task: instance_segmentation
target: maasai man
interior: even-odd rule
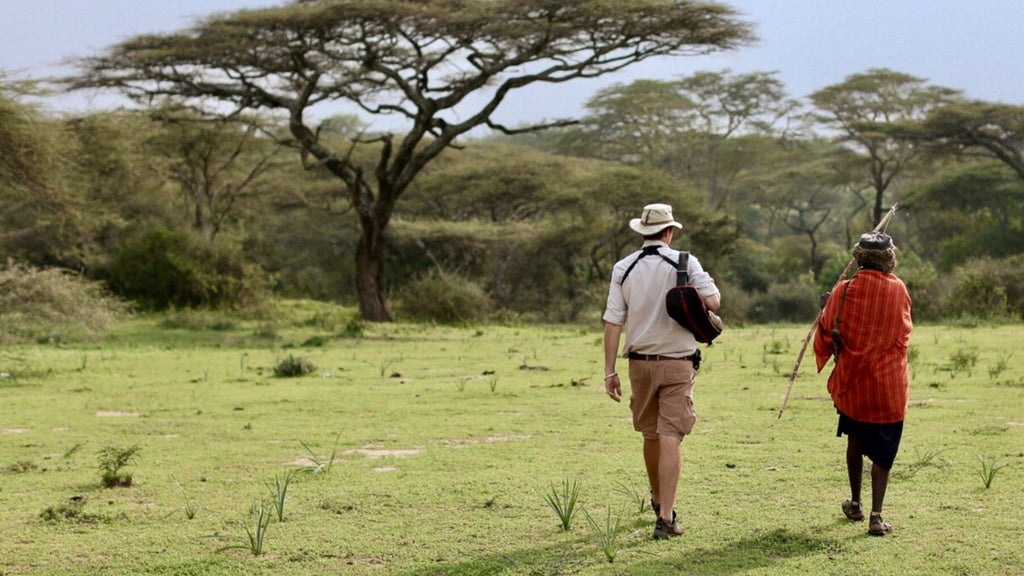
[[[908,346],[912,330],[911,299],[904,283],[892,272],[896,265],[896,249],[889,235],[874,232],[862,235],[852,252],[859,269],[852,277],[838,284],[832,291],[818,320],[813,343],[819,373],[831,357],[836,360],[828,380],[828,390],[839,416],[837,436],[847,435],[846,461],[851,497],[840,505],[844,514],[851,521],[864,521],[861,504],[861,482],[865,455],[871,460],[871,507],[868,534],[882,536],[891,532],[892,526],[882,520],[882,509],[890,472],[900,445],[908,403],[909,374],[908,365]]]

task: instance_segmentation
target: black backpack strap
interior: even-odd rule
[[[688,273],[688,265],[689,253],[687,252],[681,251],[679,255],[679,259],[678,263],[673,263],[677,269],[677,285],[685,285],[689,284]]]
[[[619,281],[621,286],[632,270],[641,259],[650,255],[657,255],[675,267],[675,263],[663,255],[658,252],[658,246],[653,245],[643,247],[641,253],[629,266],[623,275],[622,279]]]

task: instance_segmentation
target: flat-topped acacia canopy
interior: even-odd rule
[[[753,33],[731,8],[713,3],[666,0],[461,0],[300,0],[278,7],[214,15],[179,33],[137,36],[110,48],[105,54],[77,61],[81,74],[68,80],[70,88],[111,88],[145,103],[169,99],[222,114],[265,109],[286,113],[290,132],[305,159],[311,158],[344,182],[350,204],[359,216],[362,234],[355,254],[361,315],[368,320],[390,321],[384,290],[384,232],[398,198],[424,166],[468,131],[481,126],[512,133],[565,125],[572,120],[553,120],[513,128],[495,123],[491,118],[502,102],[516,90],[535,83],[559,83],[613,73],[650,57],[697,55],[736,48],[753,40]],[[306,113],[320,103],[345,101],[372,115],[397,115],[408,121],[408,130],[397,139],[388,133],[354,143],[380,146],[371,175],[351,159],[351,149],[342,155],[323,144]]]

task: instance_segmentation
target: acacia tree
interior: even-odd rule
[[[577,136],[571,144],[572,151],[580,155],[635,164],[645,164],[659,167],[664,164],[664,158],[672,143],[685,127],[685,113],[694,106],[686,97],[679,94],[676,82],[641,78],[627,85],[616,84],[598,91],[585,105],[590,114],[586,117]]]
[[[54,240],[67,221],[68,204],[62,194],[62,186],[68,148],[61,136],[61,124],[49,118],[36,106],[26,101],[28,97],[39,95],[38,88],[31,83],[8,79],[0,69],[0,261],[13,258],[34,263],[53,263],[52,254],[45,249],[43,239]]]
[[[678,150],[680,164],[685,167],[685,175],[706,192],[709,206],[718,209],[732,209],[731,182],[742,169],[742,163],[730,165],[725,143],[745,134],[771,135],[775,130],[776,123],[794,110],[797,104],[787,99],[784,88],[773,72],[758,72],[734,74],[729,70],[718,72],[700,72],[679,80],[679,89],[694,105],[692,112],[692,128],[687,133]]]
[[[808,261],[814,279],[818,280],[828,256],[822,254],[821,246],[834,235],[835,214],[843,207],[842,197],[844,185],[851,178],[844,169],[847,155],[853,155],[850,151],[829,145],[818,140],[811,140],[791,143],[767,171],[759,185],[762,190],[758,203],[770,214],[773,222],[778,221],[795,234],[805,236],[809,244]]]
[[[919,127],[912,127],[902,135],[917,140],[923,139],[938,145],[941,150],[961,154],[993,157],[1007,165],[1024,182],[1024,106],[973,101],[952,104],[933,110]]]
[[[878,222],[886,209],[884,198],[892,183],[927,152],[926,148],[908,140],[894,137],[891,132],[892,127],[910,121],[922,120],[932,110],[959,99],[959,91],[947,88],[927,85],[924,79],[886,69],[872,69],[865,72],[848,76],[843,82],[822,89],[810,95],[810,100],[821,113],[818,117],[825,125],[839,132],[837,140],[851,146],[867,155],[868,180],[874,192],[872,223]]]
[[[125,154],[112,161],[104,154],[108,149],[103,137],[93,138],[99,134],[112,135],[106,130],[92,131],[92,118],[63,119],[51,117],[26,99],[47,95],[35,83],[7,80],[0,70],[0,260],[12,259],[38,266],[58,266],[89,273],[92,262],[110,225],[121,220],[113,207],[126,213],[123,205],[108,201],[112,197],[98,192],[96,183],[102,181],[107,189],[118,187],[122,173],[118,168],[130,162]]]
[[[45,181],[52,171],[47,169],[52,167],[54,158],[49,154],[50,148],[39,125],[45,124],[45,119],[40,111],[34,106],[23,101],[24,97],[34,95],[36,90],[30,83],[8,80],[4,72],[0,69],[0,186],[25,188],[38,190],[46,187]]]
[[[201,237],[212,243],[225,224],[238,210],[237,203],[258,190],[263,175],[274,166],[273,160],[280,148],[275,143],[259,137],[264,130],[258,118],[250,117],[208,121],[190,114],[170,109],[160,109],[153,116],[162,128],[149,142],[154,151],[167,157],[167,169],[169,178],[178,184],[193,214],[193,227]]]
[[[508,133],[565,125],[565,121],[547,121],[510,129],[491,119],[503,101],[518,90],[535,83],[559,83],[611,73],[652,57],[703,54],[741,46],[754,38],[748,24],[739,20],[732,9],[717,4],[679,0],[513,0],[297,0],[282,7],[243,11],[211,17],[180,33],[135,37],[113,47],[103,55],[79,61],[82,73],[69,84],[73,88],[114,88],[143,101],[168,98],[201,106],[215,103],[223,114],[263,108],[287,114],[289,130],[306,164],[322,166],[344,183],[348,200],[360,223],[361,233],[355,256],[360,313],[369,320],[390,321],[384,286],[385,247],[384,233],[397,201],[422,168],[469,131],[484,125]],[[405,120],[409,130],[401,135],[383,134],[376,138],[377,160],[370,171],[354,161],[351,151],[367,141],[356,141],[344,152],[327,147],[321,140],[311,118],[314,106],[345,101],[372,115],[395,115]]]
[[[617,84],[598,92],[586,105],[590,113],[573,143],[572,151],[606,159],[653,166],[689,182],[705,192],[707,206],[729,211],[733,200],[730,186],[744,169],[757,163],[745,158],[739,161],[748,146],[729,146],[745,136],[775,134],[775,125],[795,108],[795,103],[787,99],[782,84],[773,73],[758,72],[737,74],[725,70],[718,72],[700,72],[671,81],[637,80],[628,85]]]

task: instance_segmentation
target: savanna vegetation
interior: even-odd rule
[[[691,76],[611,85],[592,96],[582,119],[498,127],[489,115],[523,85],[602,75],[649,57],[743,48],[752,30],[726,7],[640,1],[609,16],[603,3],[511,4],[484,2],[454,13],[443,3],[298,2],[278,8],[217,15],[179,33],[130,39],[78,64],[82,73],[56,85],[4,76],[0,81],[0,252],[11,274],[57,269],[96,283],[137,310],[212,308],[263,314],[274,298],[306,298],[357,306],[365,320],[532,321],[594,322],[600,313],[611,264],[638,244],[625,224],[646,202],[670,202],[686,226],[676,245],[696,253],[724,289],[724,315],[732,325],[812,319],[819,293],[828,289],[848,260],[848,247],[894,202],[902,206],[889,228],[901,250],[899,271],[911,288],[918,321],[950,319],[1017,321],[1024,312],[1024,227],[1020,105],[967,101],[959,91],[889,69],[867,70],[801,98],[791,97],[772,72],[706,71]],[[115,89],[141,102],[135,109],[64,115],[40,107],[46,91],[56,87]],[[375,116],[406,119],[408,133],[378,132],[369,126]],[[613,21],[623,25],[614,34],[586,36],[579,31]],[[323,115],[327,104],[353,104],[360,115]],[[465,110],[470,95],[490,95],[476,115]],[[666,10],[651,23],[649,10]]]
[[[79,74],[56,83],[0,76],[0,573],[23,574],[776,574],[1021,574],[1021,373],[1017,360],[1024,309],[1024,105],[969,101],[959,91],[889,69],[868,70],[798,99],[771,73],[713,72],[611,85],[590,97],[584,117],[519,126],[496,125],[490,116],[525,85],[605,75],[650,57],[741,49],[753,33],[727,6],[681,2],[437,2],[316,0],[213,16],[182,32],[133,38],[79,63]],[[721,286],[727,330],[707,353],[700,379],[698,432],[685,443],[681,508],[688,535],[665,546],[652,541],[638,445],[624,406],[607,401],[600,387],[600,318],[612,264],[639,244],[626,224],[648,202],[670,202],[685,227],[674,245],[696,253]],[[804,365],[784,418],[776,418],[784,388],[818,302],[850,260],[849,246],[897,201],[901,207],[889,227],[914,304],[911,410],[886,509],[897,532],[880,542],[839,516],[846,474],[822,377]],[[42,106],[53,89],[115,89],[138,103],[126,109],[65,115]],[[408,130],[391,133],[372,128],[377,117],[404,119]],[[358,114],[329,112],[347,102]]]

